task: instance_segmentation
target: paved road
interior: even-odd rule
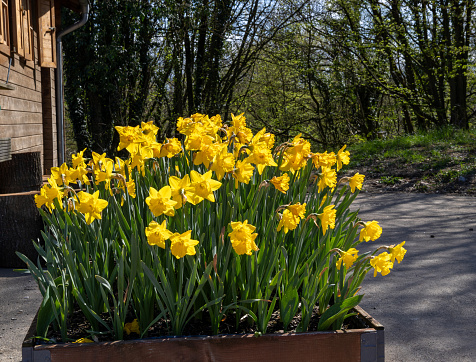
[[[20,274],[9,269],[0,269],[0,362],[21,361],[21,345],[28,329],[41,302],[41,296],[36,283],[32,277],[28,275]]]
[[[353,205],[361,206],[360,216],[364,221],[377,220],[384,229],[381,238],[372,243],[385,245],[406,241],[407,254],[401,264],[395,266],[392,272],[384,277],[369,276],[364,283],[363,291],[366,295],[360,305],[385,326],[386,350],[386,361],[392,362],[449,361],[476,361],[476,198],[438,195],[412,194],[361,194]]]
[[[364,283],[363,291],[366,295],[360,305],[386,327],[386,362],[411,362],[434,361],[449,362],[476,361],[476,198],[455,196],[412,194],[368,194],[362,193],[353,205],[360,208],[360,216],[365,221],[377,220],[383,228],[382,237],[375,242],[367,243],[367,247],[378,245],[395,244],[405,240],[408,251],[402,263],[396,266],[388,276],[374,278],[370,274]],[[18,275],[7,269],[0,269],[0,361],[21,361],[20,347],[29,325],[41,301],[39,293],[31,277]]]

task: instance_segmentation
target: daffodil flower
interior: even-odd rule
[[[335,205],[329,205],[324,208],[324,209],[322,213],[318,215],[319,220],[320,218],[323,234],[325,234],[328,228],[335,229],[336,210],[334,209]]]
[[[338,152],[336,156],[337,164],[337,171],[339,171],[342,167],[343,164],[347,165],[350,161],[349,154],[350,156],[350,152],[348,151],[344,151],[346,147],[346,145],[344,145]]]
[[[407,251],[403,246],[405,243],[405,241],[404,241],[396,246],[392,247],[389,248],[391,260],[392,263],[394,263],[396,258],[399,264],[403,259]]]
[[[174,207],[177,203],[177,201],[171,200],[172,192],[170,186],[163,186],[159,191],[152,187],[150,187],[149,191],[149,195],[146,199],[146,202],[154,216],[158,217],[163,214],[170,216],[175,216],[175,211]]]
[[[173,233],[166,229],[166,220],[164,220],[161,225],[155,221],[150,222],[148,227],[146,227],[145,232],[147,240],[150,245],[156,245],[161,248],[165,250],[165,241],[169,239],[173,234]]]
[[[88,193],[82,191],[78,193],[79,204],[76,206],[76,210],[84,215],[86,219],[86,222],[89,226],[95,219],[101,219],[101,213],[103,209],[107,207],[108,203],[107,201],[99,198],[99,191],[94,192],[92,195]]]
[[[191,182],[190,186],[186,188],[186,191],[190,192],[191,195],[190,202],[195,205],[202,201],[202,200],[206,199],[212,202],[215,202],[215,198],[213,192],[221,187],[222,183],[218,181],[212,179],[212,172],[211,170],[202,175],[196,171],[192,170],[190,174]]]
[[[255,240],[258,234],[253,232],[256,230],[256,227],[248,223],[248,219],[243,222],[231,222],[232,231],[229,235],[233,248],[238,255],[244,255],[242,254],[251,255],[253,251],[257,251],[259,250],[256,244],[255,245]]]
[[[195,196],[189,191],[191,186],[190,179],[189,175],[185,175],[182,179],[178,178],[179,177],[173,176],[169,177],[169,183],[171,190],[171,194],[172,200],[177,201],[173,208],[177,209],[181,208],[187,201],[189,202]]]
[[[181,233],[175,233],[170,237],[171,243],[171,250],[172,254],[178,259],[182,258],[186,255],[195,255],[196,253],[195,246],[199,244],[198,240],[191,239],[191,230],[189,230],[184,233],[180,234]]]
[[[378,239],[381,236],[382,230],[377,221],[373,220],[375,221],[366,222],[364,227],[360,232],[359,240],[361,243],[364,239],[367,243],[370,240],[374,241]]]
[[[137,319],[134,319],[133,322],[129,323],[126,323],[124,326],[124,330],[129,336],[131,333],[135,333],[140,335],[140,331],[139,324]]]
[[[285,194],[288,191],[290,178],[288,174],[284,173],[281,177],[274,176],[270,181],[274,186],[277,190]]]
[[[354,193],[356,188],[360,190],[362,189],[362,187],[365,175],[362,175],[357,172],[356,174],[349,179],[349,185],[351,189],[351,192]]]
[[[343,263],[346,268],[349,269],[358,258],[358,250],[354,248],[351,248],[347,251],[342,251],[338,254],[340,254],[340,257],[335,265],[339,271]]]
[[[390,269],[394,268],[393,267],[393,263],[391,261],[391,256],[386,252],[384,252],[377,256],[373,257],[370,261],[371,266],[374,268],[374,277],[376,277],[378,272],[379,272],[384,276],[390,273]]]
[[[253,175],[254,168],[255,167],[248,163],[249,162],[238,160],[233,171],[233,176],[235,179],[235,188],[238,188],[238,182],[248,184],[250,180]]]

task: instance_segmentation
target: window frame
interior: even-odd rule
[[[10,13],[9,0],[0,0],[0,52],[10,57],[11,53],[10,18]]]

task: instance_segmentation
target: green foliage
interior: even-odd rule
[[[38,318],[37,335],[46,337],[50,326],[59,331],[63,341],[67,341],[71,313],[80,311],[89,324],[88,333],[94,336],[103,335],[113,339],[123,339],[126,323],[137,318],[141,337],[146,336],[150,327],[160,320],[167,328],[166,335],[181,335],[196,318],[210,321],[212,333],[219,334],[223,320],[236,318],[236,327],[245,319],[258,333],[265,334],[272,315],[278,311],[284,330],[289,330],[291,321],[300,313],[302,317],[297,330],[303,332],[308,330],[313,311],[317,307],[321,316],[319,330],[340,329],[345,318],[363,296],[357,294],[376,254],[382,248],[394,253],[390,247],[383,247],[345,259],[346,253],[364,240],[357,235],[359,227],[368,228],[349,207],[358,194],[348,179],[328,187],[313,175],[325,168],[315,169],[309,143],[298,138],[275,149],[274,158],[259,172],[255,167],[261,165],[255,158],[247,181],[238,181],[238,162],[251,161],[253,152],[266,151],[273,157],[267,143],[260,138],[271,139],[269,134],[249,139],[244,147],[234,132],[248,134],[246,127],[238,128],[240,117],[222,139],[217,133],[224,126],[212,127],[208,117],[189,119],[183,134],[195,136],[200,129],[204,149],[190,150],[186,139],[170,157],[154,155],[150,148],[157,145],[153,124],[121,129],[121,144],[131,150],[131,157],[126,161],[108,159],[95,153],[87,166],[81,156],[75,156],[77,168],[62,167],[52,170],[53,176],[35,199],[38,206],[45,204],[49,210],[39,209],[45,223],[44,246],[34,244],[40,256],[36,264],[20,254],[37,282],[43,298]],[[197,161],[198,155],[210,147],[211,138],[214,146],[236,154],[237,162],[219,181],[211,179],[212,171]],[[151,229],[159,224],[171,231],[159,241],[151,237]],[[270,181],[286,174],[289,190],[281,191]],[[172,197],[172,177],[190,180]],[[290,225],[286,226],[285,212],[294,215],[291,210],[298,210],[299,216],[292,216]],[[285,169],[296,160],[304,161],[293,172]],[[235,231],[239,242],[250,246],[248,253],[235,244]],[[75,175],[81,170],[92,175],[89,181]],[[189,235],[188,239],[193,245],[180,244],[182,235]],[[169,211],[162,210],[160,202],[168,202]],[[177,195],[184,204],[174,209]],[[381,229],[370,236],[373,241],[380,236]],[[394,265],[388,253],[384,265]],[[335,163],[341,154],[326,159]],[[252,229],[237,229],[245,224]],[[70,182],[82,191],[72,189]],[[158,193],[167,200],[159,201]],[[195,133],[186,127],[196,127]],[[150,150],[150,157],[142,157]]]

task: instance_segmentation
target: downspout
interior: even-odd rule
[[[63,67],[62,44],[62,37],[84,25],[87,21],[89,17],[89,4],[88,0],[79,0],[81,9],[81,20],[58,33],[56,40],[56,48],[57,70],[55,79],[56,89],[56,112],[57,134],[57,143],[58,165],[62,165],[65,161],[64,115],[64,102],[63,79]]]

